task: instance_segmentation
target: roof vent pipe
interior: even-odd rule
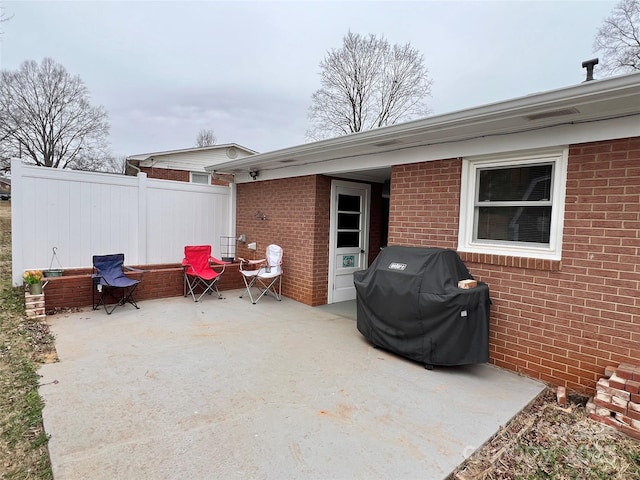
[[[599,62],[599,58],[596,58],[582,62],[582,67],[587,69],[586,79],[585,82],[591,81],[594,80],[593,75],[594,68]]]

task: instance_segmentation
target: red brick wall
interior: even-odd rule
[[[247,234],[247,242],[257,242],[257,258],[263,258],[266,246],[273,242],[284,247],[283,295],[311,306],[326,304],[327,300],[330,206],[331,178],[324,176],[306,176],[294,178],[238,184],[237,189],[237,234]],[[380,201],[375,199],[381,196],[382,186],[373,184],[370,243],[370,259],[373,260],[379,251],[381,243],[380,236]],[[254,258],[253,252],[248,251],[244,245],[238,243],[238,255],[248,258]],[[268,216],[266,221],[255,218],[258,210]]]
[[[190,172],[183,170],[166,169],[153,167],[139,167],[141,172],[145,172],[149,178],[154,178],[158,179],[179,181],[186,182],[190,182]],[[213,185],[228,186],[231,181],[233,181],[233,176],[224,174],[216,177],[217,178],[211,177],[211,184]]]
[[[459,198],[461,175],[461,161],[456,159],[397,166],[392,167],[390,210],[389,215],[389,245],[424,246],[447,248],[457,248],[459,209]]]
[[[179,181],[186,182],[190,182],[190,171],[169,169],[150,167],[140,167],[141,171],[146,173],[149,178],[154,178],[158,179]]]
[[[290,298],[311,305],[326,304],[326,291],[328,268],[330,178],[319,176],[296,177],[296,178],[246,183],[237,185],[237,234],[247,234],[247,243],[257,242],[257,249],[255,253],[246,249],[246,245],[238,244],[238,256],[249,258],[263,258],[266,247],[272,243],[282,246],[284,250],[282,294]],[[264,221],[255,216],[259,211],[268,217]],[[320,291],[319,285],[324,285],[324,291]]]
[[[577,145],[570,147],[562,263],[491,255],[460,254],[474,277],[489,283],[492,300],[490,344],[491,363],[579,391],[592,390],[607,365],[640,361],[640,211],[640,138]],[[458,227],[460,160],[443,161],[393,167],[390,219],[390,244],[456,248]]]

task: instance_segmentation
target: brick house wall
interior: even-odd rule
[[[490,361],[495,364],[553,384],[559,384],[578,391],[592,390],[607,365],[640,361],[640,201],[640,137],[628,139],[572,145],[569,151],[562,262],[498,256],[460,253],[475,278],[487,282],[491,292]],[[461,160],[452,159],[393,167],[389,231],[389,244],[439,247],[455,249],[457,245]]]
[[[306,304],[315,305],[326,303],[326,286],[328,271],[329,208],[330,180],[320,176],[307,176],[296,178],[245,183],[237,186],[237,204],[236,233],[247,235],[247,243],[257,242],[257,252],[249,251],[244,244],[238,244],[237,255],[248,259],[263,258],[266,247],[274,242],[284,249],[282,289],[283,295]],[[266,216],[266,221],[257,217],[258,211]],[[325,286],[323,295],[317,286],[322,284]]]
[[[140,171],[146,173],[149,178],[187,182],[190,182],[190,171],[160,168],[154,167],[139,167]],[[228,186],[233,179],[232,175],[222,175],[217,178],[211,177],[211,185]]]
[[[148,178],[153,178],[158,179],[179,181],[186,182],[190,182],[190,171],[169,169],[150,167],[139,167],[141,172],[147,173]]]
[[[248,259],[263,258],[266,246],[273,243],[283,246],[284,253],[282,289],[284,295],[297,301],[313,306],[326,304],[327,298],[330,210],[331,178],[320,174],[302,177],[246,183],[237,185],[237,209],[236,233],[247,235],[247,243],[257,242],[256,253],[246,249],[246,245],[238,244],[237,255]],[[370,262],[374,259],[381,248],[380,234],[381,230],[380,199],[382,192],[382,185],[373,185],[370,237]],[[258,211],[266,215],[267,221],[257,218]]]

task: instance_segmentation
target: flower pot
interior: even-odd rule
[[[39,282],[37,283],[29,284],[29,290],[32,295],[37,295],[42,294],[43,290],[42,289],[42,284],[43,283]]]

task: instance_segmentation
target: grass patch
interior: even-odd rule
[[[42,418],[43,401],[38,392],[39,377],[37,370],[44,352],[54,351],[53,338],[46,323],[25,319],[24,302],[24,292],[22,288],[14,288],[11,284],[11,250],[10,205],[3,201],[0,210],[0,280],[0,474],[2,479],[10,480],[35,479],[41,480],[53,478],[48,450],[48,436],[43,429]]]

